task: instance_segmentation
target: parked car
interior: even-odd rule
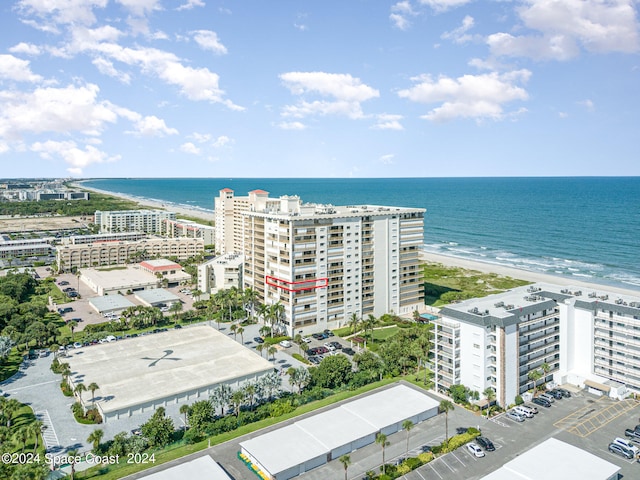
[[[553,389],[547,392],[546,393],[554,397],[554,399],[556,399],[560,400],[564,398],[564,395],[556,389]]]
[[[79,342],[75,342],[73,345],[73,347],[77,349],[78,348],[84,347],[83,346],[83,344]]]
[[[286,340],[283,340],[279,342],[280,346],[285,347],[283,348],[288,348],[292,345],[290,341]]]
[[[342,350],[342,352],[348,355],[352,356],[356,353],[352,348],[348,347],[343,347]]]
[[[484,457],[485,455],[484,451],[475,443],[472,442],[467,444],[467,450],[474,456],[478,458]]]
[[[332,342],[326,342],[328,343],[324,343],[324,347],[328,349],[329,351],[333,351],[337,348],[333,345],[332,346]]]
[[[57,285],[62,286],[69,285],[69,282],[67,281],[61,281],[57,283],[59,284]]]
[[[511,419],[518,422],[524,422],[525,420],[525,416],[513,410],[510,410],[506,412],[506,416]]]
[[[258,336],[253,338],[254,342],[259,343],[257,344],[261,344],[264,343],[264,339]]]
[[[493,443],[487,438],[482,436],[478,436],[475,440],[477,444],[481,446],[484,450],[489,451],[495,451],[495,447]]]
[[[311,343],[311,341],[312,341],[310,337],[303,337],[303,341],[306,343]]]
[[[563,388],[556,388],[555,390],[561,393],[563,397],[567,398],[571,398],[571,392]]]
[[[551,395],[547,393],[543,393],[537,398],[543,398],[550,402],[550,403],[554,403],[555,401],[554,397]]]
[[[520,405],[520,407],[527,409],[534,415],[538,413],[538,409],[534,406],[528,405]]]
[[[321,340],[325,338],[323,334],[321,333],[315,333],[311,335],[313,336],[312,337],[317,340]]]
[[[618,437],[612,441],[612,444],[615,444],[620,446],[632,452],[634,456],[637,456],[640,451],[640,448],[632,443],[631,441],[624,438]]]
[[[333,337],[334,335],[334,334],[331,330],[327,329],[325,329],[324,332],[325,335],[329,337]],[[325,338],[327,338],[326,336]]]
[[[527,407],[521,406],[517,406],[513,408],[514,411],[523,415],[527,418],[533,418],[534,414]]]
[[[336,341],[332,341],[331,343],[330,341],[330,345],[332,345],[335,349],[339,350],[343,348],[341,344],[340,343]]]
[[[620,455],[628,459],[632,459],[634,457],[634,453],[631,451],[620,445],[615,443],[611,443],[610,445],[609,443],[608,449],[610,452],[615,454]]]
[[[547,399],[540,397],[535,397],[532,399],[532,403],[548,408],[551,407],[551,401],[550,403]]]
[[[308,359],[312,364],[317,365],[322,361],[316,356],[309,356]]]

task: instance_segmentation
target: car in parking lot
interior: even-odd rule
[[[640,448],[632,443],[631,441],[620,437],[616,437],[611,443],[622,447],[627,450],[632,452],[634,456],[637,456],[640,451]]]
[[[321,359],[316,356],[309,356],[308,359],[312,364],[317,365],[321,362]]]
[[[311,343],[312,339],[309,337],[303,337],[303,341],[306,343]]]
[[[490,452],[491,451],[495,451],[495,447],[491,440],[483,436],[480,436],[475,439],[475,442],[485,450]]]
[[[616,443],[611,443],[608,447],[609,452],[619,455],[620,455],[628,459],[630,459],[634,458],[634,454],[633,451],[629,450],[621,445],[620,445]]]
[[[326,342],[325,344],[324,342],[324,347],[328,349],[329,351],[333,351],[337,348],[332,344],[334,342]]]
[[[289,348],[292,345],[290,341],[286,340],[283,340],[279,342],[279,345],[285,348]]]
[[[540,397],[534,397],[531,401],[536,404],[547,408],[551,407],[551,401],[550,403],[547,399]]]
[[[333,337],[334,335],[334,334],[331,330],[327,329],[325,329],[323,333],[327,336],[329,337]],[[325,338],[327,338],[326,336]]]
[[[560,400],[564,398],[564,395],[556,389],[553,389],[546,392],[546,393],[550,395],[555,399]]]
[[[317,340],[321,340],[325,338],[324,334],[322,333],[316,333],[312,334],[312,337]]]
[[[57,285],[62,286],[69,285],[69,282],[64,280],[57,283],[59,284]]]
[[[73,345],[73,347],[77,349],[78,348],[84,347],[83,346],[83,344],[79,342],[75,342]]]
[[[550,393],[541,393],[538,398],[542,398],[546,400],[551,403],[554,403],[555,401],[555,400],[554,396],[549,394]]]
[[[535,415],[536,414],[538,414],[538,410],[535,406],[529,405],[519,405],[522,407],[529,410],[529,411]]]
[[[523,415],[527,418],[533,418],[534,414],[531,410],[524,406],[517,406],[513,408],[514,411]]]
[[[254,342],[259,343],[257,344],[261,344],[264,343],[264,339],[258,336],[253,338]]]
[[[518,422],[524,422],[525,420],[525,416],[513,410],[509,410],[506,412],[506,416],[511,419]]]
[[[340,350],[344,347],[340,344],[340,343],[336,341],[331,341],[333,342],[329,342],[335,349]]]
[[[485,455],[484,451],[475,443],[472,442],[467,444],[467,450],[474,456],[478,458],[484,457]]]
[[[563,397],[567,398],[571,398],[571,392],[563,388],[556,388],[555,390],[559,392]]]
[[[352,356],[356,353],[352,348],[348,347],[343,347],[342,350],[342,352],[348,355]]]

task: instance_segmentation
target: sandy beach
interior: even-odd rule
[[[640,297],[640,291],[629,288],[624,288],[580,281],[561,276],[528,271],[504,266],[461,258],[422,252],[421,257],[425,262],[439,263],[447,266],[458,267],[471,270],[476,270],[485,273],[495,273],[500,275],[532,282],[536,282],[552,284],[569,287],[577,287],[588,292],[596,291],[594,292],[603,291]]]
[[[143,206],[155,209],[161,209],[177,213],[185,216],[192,217],[208,221],[214,221],[214,215],[213,211],[207,211],[196,208],[191,208],[187,206],[173,204],[154,201],[144,198],[97,189],[80,182],[75,184],[73,186],[89,191],[124,199],[138,203]],[[212,199],[212,208],[213,206],[213,197]]]

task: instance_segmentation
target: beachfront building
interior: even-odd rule
[[[228,253],[214,258],[198,266],[198,290],[204,293],[214,294],[221,290],[225,290],[234,287],[242,290],[243,280],[243,263],[244,259],[241,254]]]
[[[47,258],[53,254],[53,248],[51,244],[54,239],[50,238],[31,239],[7,240],[5,236],[0,236],[0,258],[3,264],[11,264],[14,260],[27,259],[42,259]]]
[[[77,235],[61,238],[61,244],[72,244],[76,245],[85,244],[90,244],[104,242],[110,242],[133,241],[141,240],[147,238],[147,234],[140,232],[123,232],[119,233],[94,234],[90,235]]]
[[[475,391],[482,392],[487,388],[494,389],[497,403],[504,406],[515,402],[515,397],[533,388],[533,381],[528,375],[534,370],[543,375],[536,383],[561,384],[567,383],[615,398],[623,398],[631,393],[640,393],[640,298],[608,292],[585,292],[577,288],[564,288],[556,285],[536,284],[479,299],[473,299],[447,306],[441,310],[441,318],[434,320],[433,361],[436,387],[443,390],[455,384],[461,384]]]
[[[185,260],[196,255],[201,254],[204,250],[204,241],[200,238],[146,238],[135,241],[103,242],[59,245],[56,257],[59,271],[71,271],[75,269],[82,268],[130,263],[133,259],[144,258],[165,258],[174,257],[179,260]]]
[[[201,224],[188,220],[182,220],[164,219],[161,224],[161,234],[170,237],[179,237],[202,238],[204,241],[205,245],[213,245],[215,240],[215,228],[211,226]]]
[[[176,213],[162,210],[126,210],[124,211],[96,211],[94,215],[94,223],[100,227],[100,233],[133,232],[140,232],[158,234],[162,233],[162,225],[164,220],[176,220]]]
[[[375,206],[336,206],[317,204],[303,204],[298,196],[283,196],[277,201],[268,198],[267,192],[251,192],[256,200],[250,208],[239,212],[242,219],[242,247],[245,259],[243,277],[245,286],[255,290],[261,303],[268,305],[279,303],[283,309],[280,324],[288,335],[344,326],[352,315],[363,318],[370,314],[377,316],[387,313],[404,314],[411,312],[423,304],[423,293],[419,254],[419,249],[423,242],[424,209]]]
[[[436,388],[446,389],[455,384],[462,384],[474,391],[481,392],[488,388],[495,390],[497,402],[501,405],[514,404],[515,398],[534,386],[528,374],[536,369],[544,375],[538,382],[553,381],[553,374],[558,372],[560,364],[560,317],[557,303],[552,299],[538,294],[541,288],[534,286],[515,288],[504,293],[450,305],[441,310],[441,318],[434,320],[433,360]]]
[[[243,240],[242,229],[243,221],[242,212],[252,210],[262,211],[272,209],[278,210],[280,206],[280,199],[269,198],[268,192],[261,190],[256,190],[252,191],[246,196],[235,196],[234,191],[228,188],[219,191],[219,196],[214,199],[215,237],[214,236],[216,251],[219,254],[234,253],[241,253],[243,250]]]

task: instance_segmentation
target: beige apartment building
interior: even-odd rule
[[[344,326],[352,315],[362,318],[370,314],[377,316],[387,313],[409,313],[423,305],[422,277],[420,267],[419,250],[423,242],[424,209],[376,206],[336,206],[317,204],[303,204],[298,196],[284,196],[277,199],[269,198],[268,193],[261,190],[250,192],[248,197],[234,197],[232,190],[221,190],[215,206],[227,209],[216,213],[217,218],[226,217],[224,226],[216,224],[222,247],[244,254],[243,284],[258,292],[259,301],[268,305],[280,302],[284,311],[280,323],[288,335]],[[228,203],[238,198],[247,198],[235,204],[238,210],[231,211]]]
[[[184,260],[204,252],[204,241],[200,238],[191,238],[181,237],[179,238],[147,238],[135,241],[101,241],[93,243],[60,245],[57,250],[57,263],[60,271],[69,271],[75,268],[83,268],[127,263],[139,252],[146,252],[146,258],[162,258],[175,257],[179,260]]]

